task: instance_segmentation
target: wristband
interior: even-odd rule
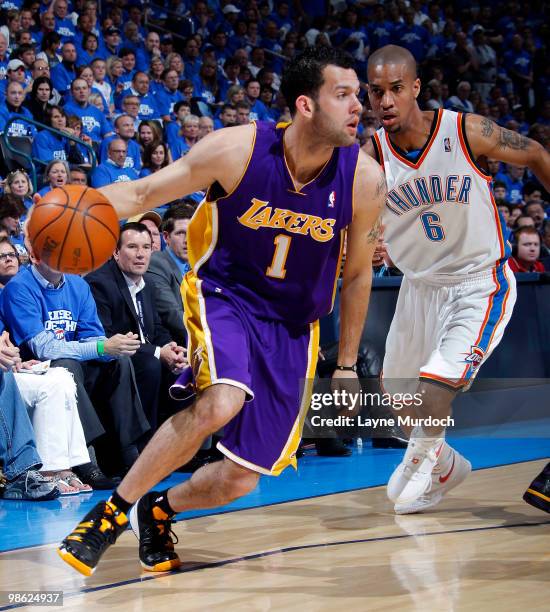
[[[100,357],[104,355],[105,354],[104,341],[102,340],[98,340],[97,343],[97,352]]]
[[[352,364],[354,365],[348,366],[336,365],[336,370],[345,371],[350,371],[357,372],[357,364]]]

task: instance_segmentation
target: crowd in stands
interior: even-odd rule
[[[29,138],[40,184],[33,185],[28,168],[13,168],[6,158],[3,163],[0,204],[0,324],[5,330],[0,340],[0,368],[17,357],[14,342],[25,359],[51,363],[46,375],[2,375],[1,395],[32,406],[32,426],[18,417],[22,458],[7,458],[0,444],[0,457],[13,494],[43,497],[114,485],[113,474],[124,474],[163,417],[160,406],[169,406],[168,389],[185,362],[185,334],[179,285],[188,268],[185,236],[190,217],[204,194],[199,192],[127,222],[112,261],[84,279],[58,274],[36,261],[25,246],[21,229],[34,196],[69,183],[97,187],[147,176],[183,156],[211,131],[255,121],[290,122],[289,110],[279,90],[284,63],[308,45],[338,45],[354,56],[359,77],[365,83],[368,55],[389,42],[408,48],[417,60],[423,85],[419,103],[425,111],[443,108],[483,115],[500,125],[550,147],[550,80],[548,2],[537,0],[530,3],[420,0],[158,0],[148,3],[130,0],[0,0],[0,132],[7,138]],[[526,169],[487,159],[486,172],[492,176],[495,201],[515,247],[510,262],[514,272],[550,272],[550,206],[547,193]],[[63,404],[65,428],[59,428],[55,452],[45,446],[49,430],[38,404],[39,382],[53,393],[60,385],[67,390]],[[357,134],[363,144],[379,126],[363,89],[364,109]],[[374,263],[378,275],[399,274],[387,255]],[[54,379],[57,371],[71,371],[71,384],[61,385]],[[119,453],[110,454],[114,440]]]

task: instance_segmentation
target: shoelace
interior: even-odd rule
[[[179,542],[177,535],[172,530],[172,519],[162,520],[153,519],[154,524],[145,530],[145,532],[142,536],[142,538],[145,542],[157,546],[164,547],[169,543],[173,546]]]

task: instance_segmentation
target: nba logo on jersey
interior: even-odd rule
[[[328,207],[333,208],[334,208],[335,205],[336,193],[335,191],[332,191],[329,196],[328,201]]]
[[[446,137],[445,139],[444,137],[444,148],[445,152],[451,152],[451,147],[450,138]]]

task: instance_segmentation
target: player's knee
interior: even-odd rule
[[[245,396],[244,392],[236,388],[229,388],[224,384],[225,389],[217,389],[210,392],[205,392],[202,397],[198,400],[194,408],[196,410],[200,429],[205,435],[209,435],[217,431],[229,422],[240,410],[244,404]]]
[[[227,473],[223,479],[222,488],[225,500],[225,504],[251,493],[256,487],[259,479],[259,474],[251,471],[245,468],[233,468]]]

